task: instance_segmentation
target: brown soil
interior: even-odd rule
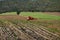
[[[11,16],[13,15],[3,15],[5,16],[0,16],[0,19],[10,19],[8,20],[13,19],[11,20],[15,19],[26,20],[27,20],[27,17],[25,16],[21,16],[15,15]],[[36,18],[35,18],[31,21],[36,21],[38,19]]]
[[[14,15],[14,16],[9,15],[11,16],[5,15],[7,16],[0,16],[0,19],[15,19],[26,20],[26,17]]]
[[[44,12],[44,13],[52,15],[55,15],[60,16],[60,12]]]

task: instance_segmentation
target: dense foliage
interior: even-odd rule
[[[60,11],[60,0],[0,0],[0,12],[4,12],[13,11]]]

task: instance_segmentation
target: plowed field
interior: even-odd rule
[[[59,35],[58,35],[47,30],[47,28],[41,25],[38,25],[31,22],[33,21],[28,21],[27,22],[26,17],[18,16],[14,15],[16,16],[0,16],[0,40],[60,40],[60,39]],[[36,21],[35,19],[34,21]]]

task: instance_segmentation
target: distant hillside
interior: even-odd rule
[[[15,11],[18,11],[16,10],[21,11],[60,11],[60,0],[0,0],[0,12]]]

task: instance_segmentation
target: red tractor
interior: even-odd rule
[[[27,18],[28,22],[29,20],[33,20],[36,19],[30,16],[28,16]]]

